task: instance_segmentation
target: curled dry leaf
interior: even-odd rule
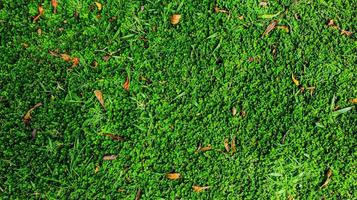
[[[195,193],[196,192],[201,192],[205,190],[209,189],[209,186],[203,186],[205,187],[197,186],[192,186],[192,187]]]
[[[354,33],[353,32],[344,30],[342,30],[341,33],[341,35],[350,36]]]
[[[200,152],[203,152],[208,151],[212,149],[211,145],[210,144],[205,147],[203,147],[199,146],[197,150],[195,152],[196,154]]]
[[[32,111],[39,107],[43,105],[42,103],[37,103],[37,104],[27,111],[28,112],[24,115],[23,120],[23,121],[26,125],[30,123],[28,122],[30,122],[32,117],[31,116]]]
[[[170,21],[172,25],[175,25],[179,23],[181,18],[181,15],[177,14],[175,14],[170,17]]]
[[[357,103],[357,98],[352,98],[354,99],[350,99],[350,102],[354,104]]]
[[[103,157],[103,160],[115,160],[117,157],[117,155],[107,155]]]
[[[142,194],[142,190],[140,189],[138,189],[135,199],[135,200],[139,200],[141,198]]]
[[[180,173],[170,173],[166,174],[166,177],[171,180],[176,180],[180,178],[181,177]]]
[[[286,32],[287,34],[289,31],[289,27],[287,26],[276,26],[277,29],[280,29]]]
[[[102,4],[98,2],[95,2],[96,5],[99,11],[103,10],[102,9]]]
[[[322,188],[326,187],[329,183],[331,179],[330,179],[332,175],[332,171],[331,168],[329,168],[326,173],[326,179],[324,183],[322,184],[320,188]]]
[[[125,83],[123,84],[123,88],[127,91],[129,91],[130,87],[130,82],[129,77],[127,77]]]
[[[108,134],[103,134],[103,136],[106,136],[111,138],[112,140],[117,141],[124,141],[125,140],[124,137],[118,135]]]
[[[278,23],[278,21],[276,20],[272,20],[269,25],[268,25],[266,29],[262,35],[262,37],[266,36],[267,35],[275,28]]]
[[[99,165],[97,165],[95,169],[95,173],[98,173],[100,169]]]
[[[238,19],[243,20],[244,18],[244,16],[239,16]]]
[[[104,109],[105,109],[104,101],[103,94],[100,90],[95,90],[94,93],[96,97]]]
[[[72,60],[72,67],[74,67],[78,65],[80,61],[78,57],[74,57]]]
[[[268,3],[269,2],[263,1],[259,3],[259,6],[264,7],[268,7]]]
[[[328,21],[327,25],[335,29],[339,29],[339,26],[336,25],[333,19],[332,19],[328,20]]]
[[[56,15],[57,11],[57,8],[58,4],[57,0],[51,0],[51,3],[54,9],[53,10],[53,11]]]
[[[300,85],[299,79],[298,81],[293,73],[292,75],[292,81],[293,81],[295,85],[299,87]]]
[[[225,139],[224,140],[224,146],[227,152],[231,151],[230,150],[229,142],[227,138]]]
[[[44,13],[44,9],[41,4],[40,6],[39,4],[38,9],[38,14],[34,17],[34,21],[38,21],[40,18]]]
[[[231,144],[231,154],[233,155],[236,151],[236,146],[235,139],[235,135],[232,139]]]
[[[60,56],[64,61],[69,62],[71,61],[71,57],[67,54],[60,54]]]
[[[237,110],[234,106],[231,111],[232,111],[232,115],[235,116],[237,114]]]
[[[228,10],[226,9],[222,9],[217,6],[215,6],[214,9],[215,13],[228,13]]]

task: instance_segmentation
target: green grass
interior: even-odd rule
[[[268,8],[262,8],[257,1],[118,1],[103,2],[101,17],[97,20],[98,11],[93,1],[59,0],[58,13],[53,15],[50,1],[44,1],[45,15],[37,22],[33,22],[40,1],[0,1],[0,195],[2,199],[30,198],[39,199],[89,198],[134,199],[138,190],[142,189],[142,199],[288,199],[354,199],[357,195],[356,108],[349,100],[357,97],[357,71],[356,37],[340,35],[340,31],[327,26],[327,21],[332,18],[341,29],[357,32],[357,1],[270,1]],[[274,18],[291,29],[289,34],[276,28],[265,37],[260,37],[272,20],[259,18],[265,14],[273,14],[283,12]],[[71,64],[49,54],[50,50],[80,58],[80,64],[71,71]],[[25,126],[22,119],[28,109],[41,101],[44,105],[33,111],[30,126]],[[225,153],[223,140],[236,138],[237,150],[236,154]],[[316,87],[312,96],[307,89],[302,94],[291,78],[292,73],[298,78],[304,88]],[[101,107],[94,94],[93,90],[101,90],[104,95],[106,110]],[[102,133],[110,133],[126,137],[125,142],[114,142]],[[319,188],[324,183],[326,170],[330,168],[334,172],[327,188]],[[183,15],[177,26],[170,25],[169,18],[174,12]],[[167,180],[165,174],[173,171],[181,173],[182,178],[176,181]],[[199,144],[203,146],[212,145],[212,151],[194,154]],[[193,193],[192,185],[211,186],[203,193]],[[350,111],[337,115],[333,113],[336,106],[340,109],[353,106]],[[214,5],[229,10],[230,14],[214,13]],[[115,161],[103,161],[103,155],[119,155]],[[122,86],[128,76],[131,82],[129,93]],[[114,52],[110,60],[106,62],[101,57]],[[36,139],[30,139],[33,128],[37,130]],[[233,117],[230,110],[237,107],[238,114]],[[96,68],[91,65],[94,60],[99,64]],[[242,111],[247,112],[245,117],[238,115]],[[93,172],[98,164],[100,168],[98,173]],[[74,12],[78,12],[80,17],[73,17]],[[255,58],[253,62],[248,61],[251,56]],[[42,34],[36,34],[40,27]]]

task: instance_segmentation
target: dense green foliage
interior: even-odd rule
[[[5,0],[0,3],[0,192],[1,198],[93,198],[134,199],[138,190],[142,189],[142,199],[270,199],[313,199],[328,198],[352,199],[357,196],[356,108],[349,100],[357,97],[356,60],[356,36],[341,35],[340,30],[326,25],[331,18],[341,30],[357,31],[357,1],[270,1],[268,7],[259,6],[259,1],[169,1],[163,0],[141,1],[104,1],[100,16],[94,1],[59,0],[58,13],[53,15],[51,1],[43,1],[44,14],[37,22],[33,21],[40,1],[15,1]],[[262,19],[263,14],[275,14],[279,25],[289,26],[290,32],[276,28],[265,37],[261,36],[272,19]],[[49,50],[80,58],[80,64],[72,69],[71,64],[56,56],[50,55]],[[224,151],[224,138],[236,140],[237,152],[233,155]],[[33,111],[30,125],[25,126],[22,119],[28,109],[40,102],[44,104]],[[102,108],[94,94],[94,89],[103,91],[106,110]],[[182,178],[176,181],[168,180],[164,174],[174,171],[181,173]],[[327,188],[319,188],[325,180],[325,173],[330,167],[333,173]],[[177,12],[183,16],[178,25],[170,25],[170,16]],[[111,141],[104,132],[124,136],[126,141]],[[214,148],[209,152],[194,153],[199,145],[210,145]],[[210,186],[209,190],[199,193],[193,192],[192,185]],[[302,93],[291,79],[293,73],[306,90]],[[130,92],[125,91],[122,86],[127,76],[130,80]],[[117,160],[103,161],[103,155],[118,155]],[[214,5],[230,13],[214,13]],[[334,111],[352,106],[350,111],[339,114]],[[37,130],[36,139],[31,139],[31,131]],[[237,110],[236,117],[230,112],[234,106]],[[113,54],[107,62],[102,58],[109,54]],[[312,95],[307,87],[315,87]],[[95,60],[99,66],[92,66]],[[95,173],[96,166],[101,168]]]

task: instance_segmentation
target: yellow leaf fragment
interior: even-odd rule
[[[201,192],[205,190],[209,189],[209,186],[203,186],[205,187],[197,186],[192,186],[192,187],[195,193],[196,192]]]
[[[99,11],[103,10],[102,9],[102,4],[98,2],[95,2],[96,5]]]
[[[181,16],[180,14],[175,14],[171,16],[170,19],[171,24],[174,25],[178,24],[180,22]]]
[[[117,157],[117,155],[107,155],[103,157],[103,160],[107,160],[105,161],[111,160],[115,160]]]
[[[166,174],[166,177],[171,180],[176,180],[180,178],[181,177],[180,173],[170,173]]]
[[[293,73],[292,75],[292,81],[293,81],[295,85],[299,87],[300,85],[299,79],[298,81]]]
[[[229,142],[227,138],[225,139],[224,140],[224,146],[227,152],[231,151],[230,150]]]

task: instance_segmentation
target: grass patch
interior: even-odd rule
[[[357,97],[356,62],[356,36],[341,35],[341,30],[356,32],[356,2],[270,1],[267,7],[259,6],[259,1],[231,2],[215,1],[111,1],[103,4],[100,12],[94,1],[58,1],[57,14],[53,14],[50,1],[42,3],[45,12],[36,23],[32,18],[37,15],[38,1],[21,2],[5,0],[0,2],[0,191],[2,198],[115,198],[134,199],[139,189],[143,199],[267,199],[306,199],[330,198],[351,199],[356,196],[356,108],[349,100]],[[289,28],[289,32],[276,28],[263,38],[262,35],[273,19]],[[79,65],[72,68],[72,63],[50,54],[50,51],[79,58]],[[32,112],[30,125],[25,126],[22,119],[28,110],[40,101],[43,105]],[[233,154],[225,152],[224,139],[235,139],[237,151]],[[328,168],[333,174],[327,188],[321,188]],[[171,14],[181,14],[180,22],[176,25],[169,24]],[[182,176],[177,180],[169,180],[165,175],[170,172],[178,172]],[[103,93],[105,110],[94,94],[95,89]],[[102,134],[111,134],[123,136],[126,141],[115,141]],[[199,145],[211,145],[212,150],[195,153]],[[192,186],[210,186],[201,193],[194,192]],[[122,86],[128,77],[131,88],[127,92]],[[117,155],[116,160],[102,160],[105,155]],[[292,73],[299,80],[300,88],[292,81]],[[335,27],[326,25],[330,19],[334,19]],[[226,12],[214,12],[215,6]],[[233,107],[238,111],[234,117],[231,112]],[[36,128],[36,139],[30,137]],[[309,87],[316,87],[311,94]]]

